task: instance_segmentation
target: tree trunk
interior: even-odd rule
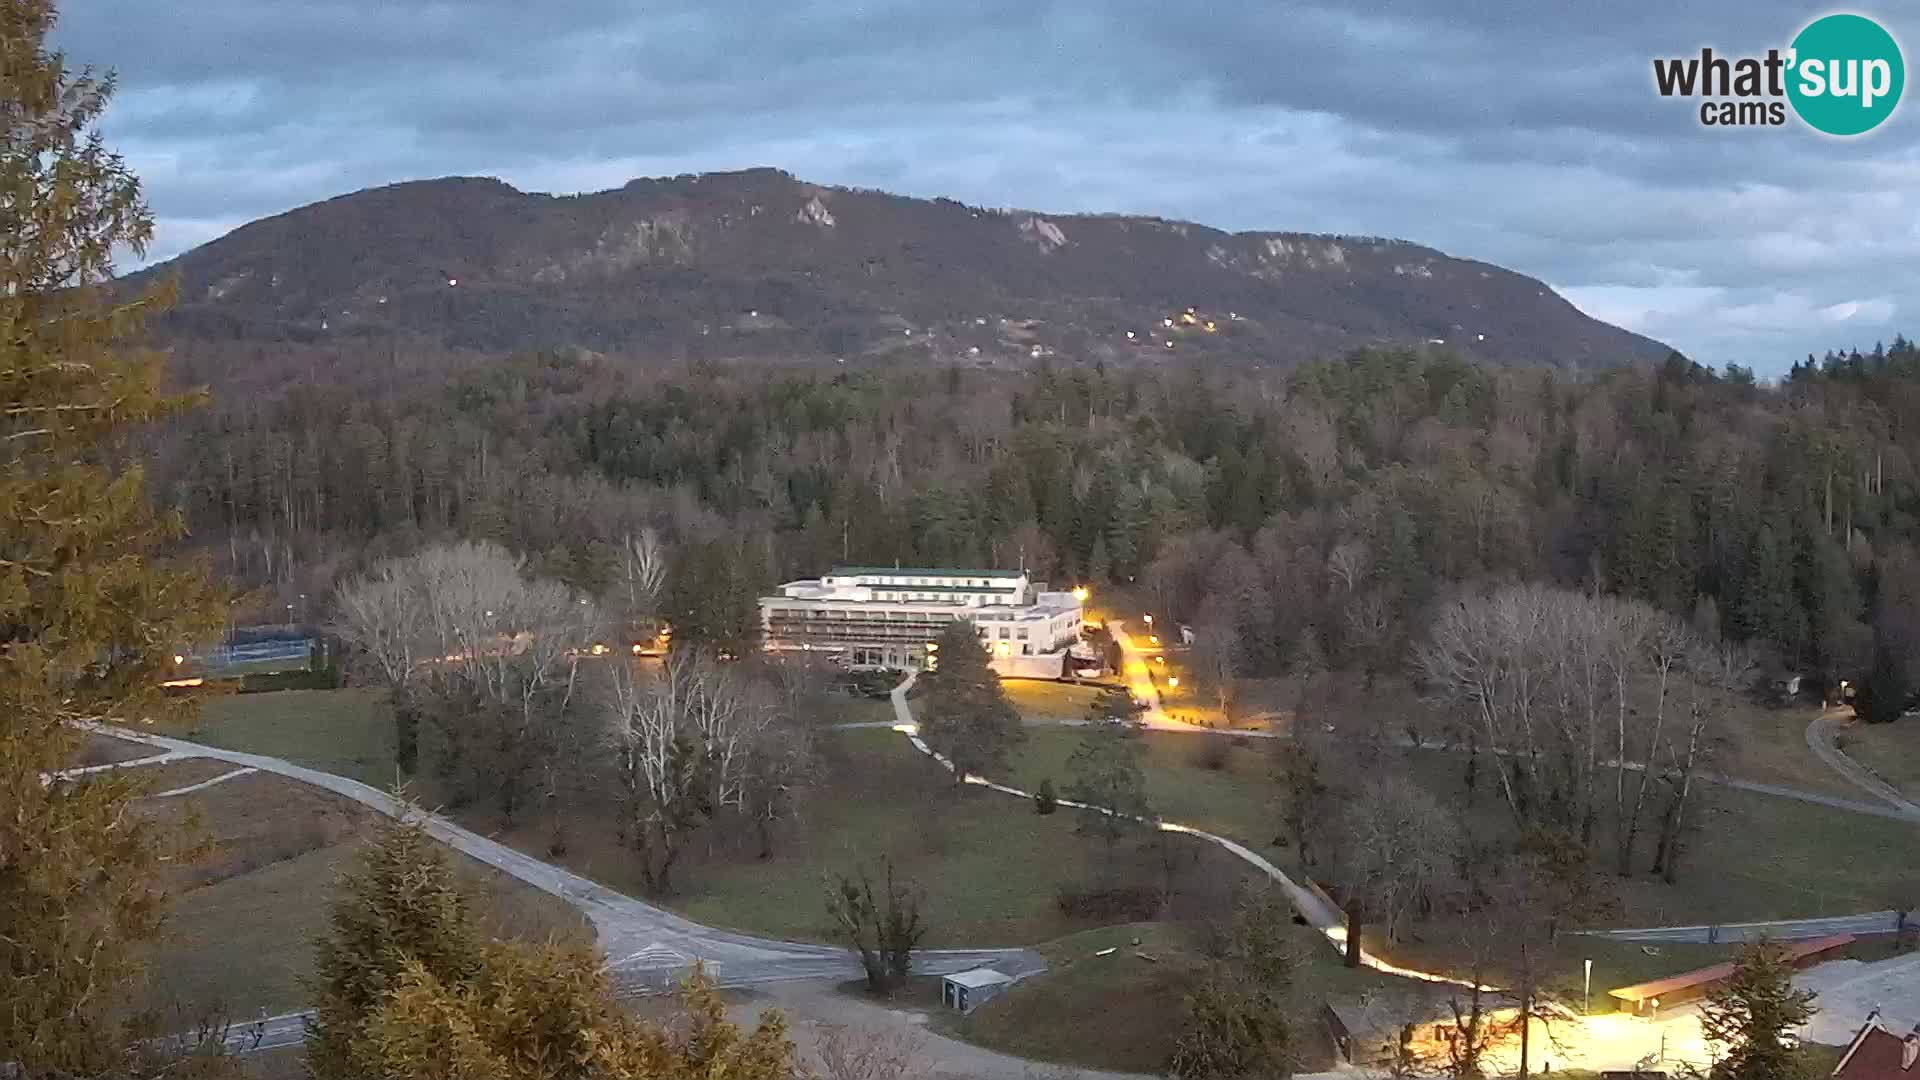
[[[1344,958],[1345,967],[1353,968],[1361,968],[1361,934],[1363,924],[1355,909],[1349,905],[1344,911],[1347,934]]]

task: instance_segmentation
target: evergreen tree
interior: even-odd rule
[[[1732,610],[1734,628],[1744,637],[1778,642],[1784,646],[1793,641],[1802,618],[1794,589],[1791,554],[1770,525],[1761,525],[1749,545]]]
[[[352,1080],[363,1075],[366,1039],[383,1001],[409,978],[413,985],[462,986],[475,978],[484,967],[483,942],[474,927],[469,899],[457,884],[443,849],[428,836],[421,822],[383,819],[355,872],[345,876],[330,911],[330,933],[315,942],[315,1015],[306,1033],[307,1067],[315,1080]]]
[[[958,618],[949,623],[936,641],[937,668],[919,705],[920,731],[930,747],[953,764],[957,785],[967,776],[1005,769],[1008,753],[1025,737],[1020,720],[1006,696],[970,621]]]
[[[1866,723],[1888,723],[1902,717],[1913,692],[1908,682],[1905,660],[1883,634],[1875,640],[1872,665],[1856,692],[1856,712]]]
[[[1805,1080],[1810,1074],[1790,1043],[1794,1031],[1813,1017],[1814,992],[1794,989],[1792,982],[1793,969],[1782,947],[1763,940],[1743,949],[1731,978],[1711,991],[1700,1007],[1702,1032],[1709,1041],[1727,1049],[1711,1074],[1718,1080]]]
[[[172,565],[155,555],[184,532],[178,515],[156,515],[147,500],[144,469],[128,465],[123,436],[189,402],[163,393],[162,358],[124,345],[146,314],[166,304],[164,292],[113,299],[105,288],[115,247],[142,252],[153,230],[137,179],[104,145],[95,126],[113,90],[112,78],[72,72],[45,44],[56,17],[50,0],[15,0],[0,8],[0,85],[8,132],[0,151],[0,1060],[25,1077],[98,1075],[123,1054],[128,1038],[115,1020],[139,971],[133,945],[156,930],[162,909],[154,874],[178,844],[157,824],[130,809],[139,782],[118,773],[48,784],[42,778],[73,763],[86,737],[77,721],[145,721],[186,705],[159,688],[175,652],[218,631],[221,605],[201,573]]]
[[[1122,725],[1097,724],[1086,727],[1067,765],[1071,779],[1066,791],[1067,798],[1085,805],[1079,831],[1100,837],[1110,853],[1115,841],[1139,825],[1150,813],[1137,738],[1131,729]]]
[[[783,1018],[773,1012],[746,1035],[725,1018],[723,1001],[699,968],[681,989],[686,1016],[665,1027],[630,1018],[613,997],[601,956],[586,941],[559,941],[540,947],[483,940],[442,851],[416,820],[384,823],[357,870],[344,879],[332,910],[332,934],[317,943],[318,1009],[307,1036],[307,1072],[317,1080],[378,1077],[382,1080],[683,1080],[793,1080],[799,1074]]]

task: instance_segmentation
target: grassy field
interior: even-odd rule
[[[1655,826],[1649,823],[1635,868],[1637,876],[1621,888],[1622,909],[1615,923],[1629,925],[1746,921],[1854,913],[1891,907],[1890,890],[1911,873],[1907,854],[1920,846],[1920,827],[1777,797],[1702,784],[1698,828],[1689,837],[1675,886],[1645,876]],[[1455,805],[1463,798],[1463,755],[1428,751],[1407,754],[1407,765],[1415,779],[1444,802]],[[1506,829],[1510,824],[1498,795],[1483,787],[1473,814],[1482,831]],[[1610,774],[1601,778],[1601,787],[1611,793]],[[1639,776],[1628,774],[1629,791]]]
[[[671,905],[704,922],[784,936],[819,939],[825,931],[818,901],[824,872],[886,855],[934,894],[940,943],[1011,944],[1047,940],[1075,928],[1054,910],[1055,889],[1106,872],[1097,846],[1074,834],[1074,814],[1040,817],[1020,800],[982,791],[950,792],[942,774],[891,731],[874,729],[834,733],[797,827],[787,829],[770,859],[703,840],[686,857]],[[1773,797],[1708,787],[1709,799],[1675,887],[1638,877],[1625,887],[1620,923],[1644,925],[1834,914],[1883,908],[1920,828]],[[379,784],[391,783],[391,729],[385,704],[372,691],[346,690],[241,695],[211,700],[192,735],[215,744],[277,755]],[[1292,867],[1290,854],[1270,847],[1281,821],[1278,786],[1270,778],[1266,742],[1223,743],[1217,735],[1148,732],[1141,735],[1149,798],[1158,814],[1234,837]],[[574,794],[562,863],[626,892],[642,891],[634,859],[618,838],[614,797],[601,781]],[[1010,765],[1008,780],[1029,790],[1049,776],[1063,792],[1070,781],[1065,765],[1080,736],[1076,729],[1035,725]],[[1777,782],[1795,775],[1788,741],[1805,754],[1798,714],[1757,709],[1751,719],[1772,750],[1739,759],[1755,769],[1771,757]],[[1014,681],[1008,688],[1032,715],[1079,715],[1092,690],[1063,684]],[[545,859],[555,832],[549,823],[527,820],[504,832],[484,809],[462,810],[466,823]],[[1419,781],[1450,803],[1461,796],[1461,755],[1422,751],[1408,757]],[[892,719],[883,699],[847,699],[840,714],[848,721]],[[1357,692],[1314,709],[1344,718],[1364,714],[1367,701]],[[1503,816],[1485,791],[1480,802],[1494,828]]]
[[[255,774],[186,796],[146,805],[149,812],[175,819],[194,818],[213,848],[206,859],[175,876],[173,905],[161,938],[149,948],[144,1004],[158,1008],[181,1008],[192,1014],[215,1008],[238,1020],[290,1011],[308,999],[302,981],[311,971],[312,940],[323,931],[337,873],[351,864],[372,819],[359,806],[282,778]],[[476,898],[487,934],[540,940],[557,933],[591,933],[586,922],[569,906],[457,853],[451,856],[459,876]]]
[[[1101,688],[1091,685],[1040,680],[1011,679],[1002,681],[1001,685],[1009,699],[1028,723],[1057,723],[1084,719],[1091,704],[1099,695]]]
[[[1281,828],[1277,807],[1278,786],[1271,780],[1267,741],[1246,740],[1244,746],[1220,736],[1197,733],[1143,731],[1137,734],[1150,806],[1160,817],[1233,837],[1258,848],[1266,846]],[[1012,758],[1009,784],[1033,791],[1043,779],[1050,777],[1063,798],[1072,780],[1067,764],[1083,735],[1082,730],[1067,728],[1028,728],[1026,741]]]
[[[389,788],[395,783],[393,725],[383,691],[357,688],[331,691],[305,690],[211,696],[203,702],[198,716],[170,732],[191,740],[223,748],[269,755],[365,782],[379,788]]]
[[[1077,834],[1072,814],[1037,815],[1031,803],[974,787],[955,789],[948,775],[888,729],[864,729],[830,735],[819,771],[820,788],[809,794],[798,828],[788,830],[769,859],[724,847],[695,846],[676,871],[676,891],[666,903],[703,923],[793,939],[825,940],[830,935],[822,900],[826,874],[891,858],[899,875],[918,884],[926,893],[931,946],[1029,945],[1085,926],[1059,913],[1055,897],[1059,887],[1159,872],[1156,858],[1132,844],[1119,844],[1111,861],[1098,841]],[[609,796],[577,799],[563,862],[574,870],[632,895],[644,892],[635,858],[616,838]],[[550,829],[545,823],[527,822],[498,834],[500,840],[543,856]],[[1188,892],[1211,895],[1233,870],[1195,861],[1181,873],[1197,883]],[[1198,844],[1185,843],[1191,860],[1201,859]]]
[[[1920,718],[1907,717],[1888,724],[1852,723],[1839,734],[1839,745],[1850,757],[1914,799],[1920,799]]]
[[[1718,768],[1729,776],[1824,794],[1859,797],[1860,791],[1823,762],[1808,749],[1804,732],[1817,713],[1810,707],[1779,708],[1742,702],[1724,721],[1728,738]],[[1916,737],[1913,762],[1920,769],[1920,739]]]
[[[1201,927],[1190,923],[1159,922],[1095,929],[1040,945],[1051,970],[1013,987],[1006,994],[963,1017],[948,1012],[936,1014],[936,1023],[953,1035],[1005,1053],[1072,1066],[1152,1073],[1164,1070],[1178,1035],[1186,992],[1204,963]],[[1407,985],[1401,980],[1365,969],[1347,970],[1320,936],[1302,927],[1293,928],[1295,1021],[1302,1040],[1301,1071],[1323,1070],[1332,1064],[1332,1050],[1316,1014],[1321,1001]],[[1110,946],[1117,950],[1108,956],[1095,955]]]

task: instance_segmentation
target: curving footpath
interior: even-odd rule
[[[1343,912],[1321,891],[1297,883],[1267,859],[1234,840],[1182,824],[1158,819],[1137,818],[1133,819],[1164,832],[1184,834],[1213,843],[1260,871],[1286,894],[1296,911],[1334,946],[1343,950],[1347,939]],[[933,750],[922,738],[905,696],[918,678],[913,673],[891,692],[897,722],[893,729],[905,735],[916,749],[936,761],[950,772],[955,770],[952,761]],[[1470,985],[1452,977],[1397,966],[1363,949],[1360,962],[1369,967],[1387,973],[1429,982]],[[1033,793],[970,774],[963,778],[964,782],[1031,801]],[[1105,813],[1109,812],[1068,799],[1058,799],[1056,805]]]
[[[1836,741],[1840,726],[1823,714],[1814,718],[1807,727],[1805,737],[1809,749],[1839,775],[1857,787],[1881,800],[1893,809],[1892,816],[1920,824],[1920,805],[1907,798],[1898,790],[1842,751]],[[1874,807],[1876,811],[1884,813],[1884,808]]]

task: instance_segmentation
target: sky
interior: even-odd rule
[[[74,63],[114,69],[121,81],[104,133],[143,177],[159,229],[149,259],[167,258],[257,218],[365,187],[446,175],[497,176],[526,191],[575,192],[614,188],[635,177],[774,165],[810,181],[1054,212],[1105,211],[1161,215],[1231,229],[1344,233],[1401,238],[1543,278],[1589,314],[1663,340],[1705,364],[1739,363],[1775,375],[1806,354],[1920,334],[1920,101],[1909,101],[1870,135],[1840,140],[1800,126],[1711,129],[1699,123],[1698,102],[1658,97],[1651,72],[1654,57],[1763,54],[1830,9],[1782,0],[1377,0],[1364,3],[1217,0],[1193,5],[1121,0],[974,0],[965,3],[546,0],[68,0],[54,41]],[[1876,19],[1920,60],[1920,7],[1911,0],[1877,0],[1880,8],[1847,8]]]

